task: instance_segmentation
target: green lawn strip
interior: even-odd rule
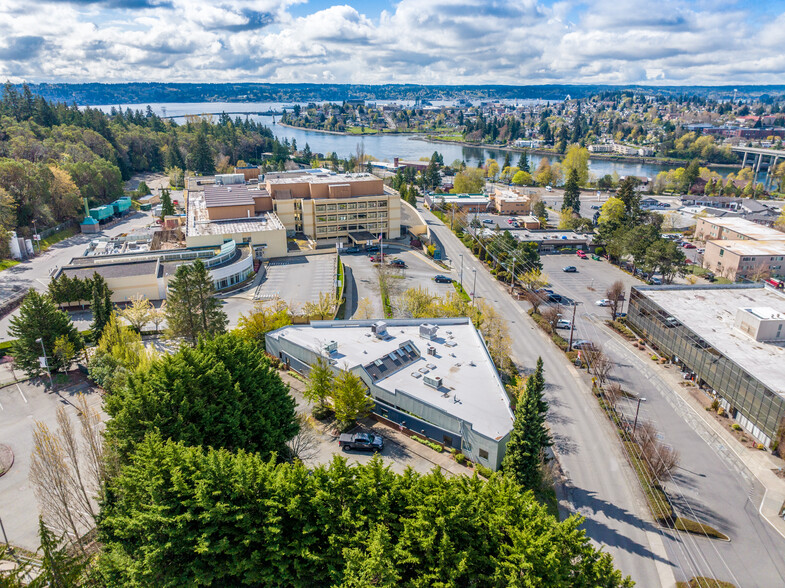
[[[680,581],[676,583],[676,588],[736,588],[736,586],[730,582],[720,581],[712,578],[702,577],[694,577],[687,582]]]
[[[338,317],[345,318],[345,309],[346,301],[344,298],[345,278],[344,266],[339,254],[337,261],[337,276],[338,284],[336,294],[337,307],[334,319]]]
[[[412,435],[411,438],[416,441],[424,445],[429,447],[435,451],[442,453],[444,450],[443,446],[439,444],[420,437],[416,435]]]
[[[19,264],[21,262],[16,260],[6,259],[8,260],[0,260],[0,271],[4,270]]]
[[[453,281],[453,285],[456,290],[460,294],[462,299],[468,302],[472,300],[470,296],[459,282]]]
[[[681,517],[677,517],[673,523],[673,526],[676,530],[683,531],[698,535],[704,535],[709,537],[726,541],[731,540],[726,535],[706,524],[697,522],[692,520]]]
[[[617,319],[616,321],[607,320],[606,323],[609,327],[616,331],[627,339],[630,340],[634,340],[638,337],[625,325],[623,321]]]
[[[45,251],[53,245],[63,240],[71,237],[77,234],[79,231],[78,227],[70,227],[52,234],[39,242],[40,250]]]

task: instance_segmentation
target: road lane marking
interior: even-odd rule
[[[18,384],[17,382],[16,386],[19,392],[25,403],[29,403],[28,402],[26,398]]]

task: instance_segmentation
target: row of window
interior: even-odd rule
[[[363,224],[347,224],[328,226],[317,226],[316,230],[317,234],[322,235],[350,231],[370,231],[372,232],[380,229],[383,230],[387,229],[387,223],[365,223]]]
[[[742,257],[741,262],[745,262],[753,261],[760,262],[764,260],[760,257]],[[785,257],[781,256],[772,256],[769,261],[775,262],[776,261],[784,261]]]
[[[362,210],[368,208],[387,208],[387,200],[381,200],[379,201],[360,202],[329,204],[319,204],[315,205],[316,212],[343,210]]]
[[[387,211],[380,211],[378,212],[366,212],[331,215],[317,215],[316,220],[319,222],[340,222],[344,221],[372,219],[381,218],[379,219],[387,218]]]

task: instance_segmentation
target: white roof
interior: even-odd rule
[[[396,351],[402,343],[411,342],[420,353],[420,357],[388,375],[373,381],[376,386],[391,393],[401,392],[444,411],[472,425],[473,430],[491,439],[501,439],[511,431],[514,418],[505,390],[480,335],[467,318],[441,319],[392,319],[386,321],[388,337],[380,340],[371,334],[371,324],[376,321],[316,321],[307,326],[288,326],[267,335],[284,339],[301,347],[321,353],[325,342],[337,341],[337,350],[329,355],[336,367],[352,369],[367,365]],[[425,323],[438,326],[435,340],[420,338],[419,327]],[[424,383],[423,376],[442,377],[442,386],[438,391]],[[426,349],[430,345],[436,348],[436,355],[428,355]]]
[[[766,307],[767,311],[785,313],[785,294],[770,287],[736,285],[727,287],[717,286],[690,287],[680,286],[647,287],[641,286],[637,289],[726,356],[785,399],[785,348],[776,344],[759,342],[735,327],[735,319],[739,308],[758,309]]]
[[[703,220],[713,225],[729,229],[742,234],[751,239],[760,240],[785,240],[785,233],[773,228],[764,226],[743,218],[737,217],[723,217],[719,218],[704,218]]]

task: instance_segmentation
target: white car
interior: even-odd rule
[[[556,328],[559,329],[571,329],[571,323],[569,320],[563,319],[559,319],[556,324]]]
[[[606,298],[602,299],[595,302],[595,305],[602,307],[606,307],[611,306],[611,300]]]

